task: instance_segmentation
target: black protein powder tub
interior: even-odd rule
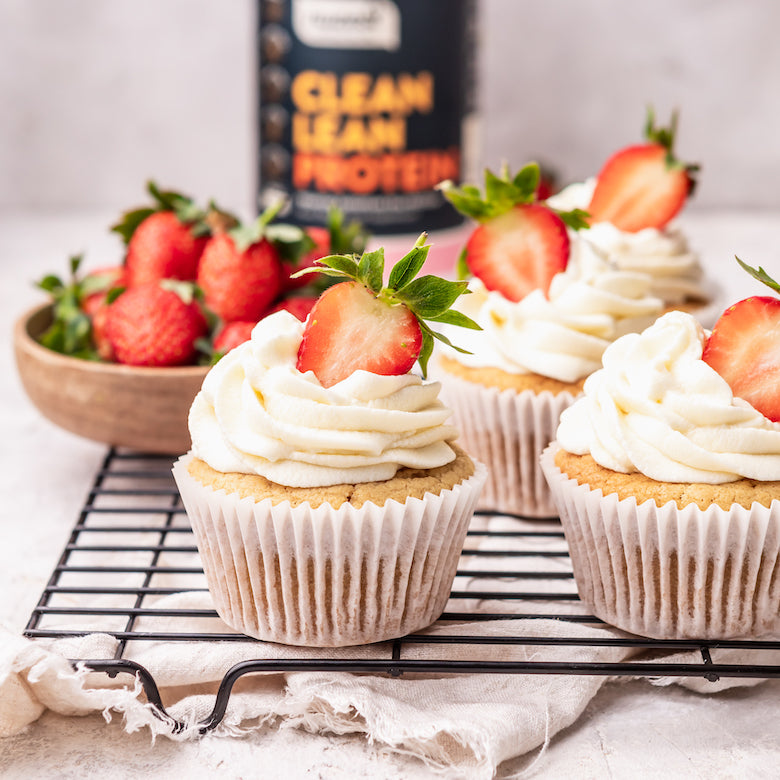
[[[303,225],[324,224],[329,207],[336,203],[349,217],[361,220],[373,233],[394,236],[452,229],[462,225],[463,219],[434,187],[445,178],[460,181],[473,172],[473,151],[476,146],[474,57],[476,33],[476,0],[259,0],[259,179],[258,206],[261,210],[283,196],[289,201],[284,220]]]

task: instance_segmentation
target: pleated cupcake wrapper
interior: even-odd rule
[[[488,478],[477,508],[536,517],[550,517],[558,514],[539,464],[539,459],[545,447],[555,439],[561,412],[574,402],[575,396],[567,392],[554,395],[548,391],[537,394],[529,390],[520,393],[510,390],[499,390],[447,375],[442,380],[441,400],[453,411],[452,423],[461,431],[458,442],[470,456],[486,464],[488,468]]]
[[[756,503],[749,509],[736,505],[726,511],[715,504],[704,510],[691,503],[680,510],[673,501],[659,508],[651,499],[639,505],[633,497],[620,500],[615,493],[604,496],[601,489],[582,484],[562,473],[553,460],[559,445],[553,444],[543,454],[541,464],[557,504],[569,548],[580,599],[601,619],[625,631],[654,638],[726,638],[756,636],[780,630],[780,501],[774,500],[769,508]]]
[[[255,638],[287,644],[328,647],[370,643],[400,636],[435,623],[447,602],[464,539],[487,470],[477,463],[474,476],[437,495],[426,494],[423,499],[410,498],[404,503],[389,499],[380,507],[368,502],[358,509],[347,503],[336,509],[326,503],[312,510],[308,503],[293,508],[288,501],[273,505],[269,498],[258,502],[204,486],[188,474],[189,453],[174,464],[173,472],[192,526],[217,614],[231,627]]]

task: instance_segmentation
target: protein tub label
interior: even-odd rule
[[[433,3],[414,0],[263,0],[260,4],[260,209],[284,195],[291,203],[285,219],[302,224],[321,224],[334,203],[378,233],[407,233],[453,227],[463,220],[434,188],[443,179],[460,181],[464,163],[464,125],[472,110],[473,0],[450,0]]]

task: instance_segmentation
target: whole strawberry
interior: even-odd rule
[[[621,149],[609,158],[598,175],[595,188],[587,210],[592,222],[608,222],[625,232],[635,232],[647,228],[663,228],[681,209],[694,190],[695,180],[694,175],[700,166],[683,163],[676,159],[673,152],[678,117],[674,113],[669,128],[655,128],[653,112],[649,110],[645,130],[646,142]]]
[[[205,305],[225,322],[240,320],[257,322],[274,302],[281,289],[282,281],[282,267],[278,250],[266,235],[267,224],[273,217],[272,213],[266,212],[252,224],[247,226],[240,225],[210,238],[202,255],[197,274],[197,282],[205,297]]]
[[[268,311],[268,315],[276,312],[282,310],[288,311],[301,321],[305,321],[318,299],[313,296],[298,296],[286,298],[278,302]]]
[[[125,290],[108,307],[105,325],[105,332],[118,362],[136,366],[177,366],[193,362],[197,352],[196,342],[207,333],[207,321],[196,300],[189,295],[192,291],[191,286],[177,284],[167,283],[150,282]]]
[[[228,323],[222,328],[214,339],[213,350],[215,355],[219,356],[223,355],[237,346],[250,339],[252,331],[257,323],[254,321],[247,321],[237,320]]]
[[[127,245],[125,261],[127,286],[134,286],[164,279],[194,280],[197,275],[198,264],[209,234],[205,213],[196,206],[191,199],[175,192],[159,190],[153,182],[148,182],[148,190],[154,201],[152,206],[137,209],[127,212],[119,223],[113,226],[112,230],[120,234]]]
[[[479,223],[470,236],[461,256],[461,275],[472,274],[481,280],[487,289],[497,291],[510,301],[519,301],[535,289],[541,289],[546,295],[553,277],[567,267],[571,245],[566,226],[576,229],[586,226],[583,211],[559,212],[539,201],[537,196],[540,180],[540,168],[535,162],[525,166],[512,178],[505,169],[500,178],[486,169],[484,196],[476,187],[467,185],[459,189],[450,181],[439,185],[445,196],[460,212]]]
[[[319,298],[307,319],[297,357],[297,367],[301,372],[312,371],[324,387],[331,387],[359,369],[382,375],[405,375],[418,361],[424,377],[435,337],[448,343],[446,338],[432,330],[426,321],[452,324],[478,329],[478,325],[461,313],[449,308],[461,294],[468,292],[466,282],[449,281],[433,276],[416,277],[427,257],[426,234],[422,234],[410,252],[398,261],[389,274],[387,285],[383,285],[384,267],[384,249],[363,253],[358,263],[352,256],[329,256],[318,262],[317,269],[328,275],[348,280],[329,287]]]
[[[294,290],[313,283],[310,275],[294,276],[298,271],[313,267],[316,261],[330,254],[360,254],[364,251],[368,238],[368,232],[360,222],[355,219],[345,224],[343,211],[334,206],[328,212],[326,226],[309,226],[304,229],[306,240],[301,251],[296,251],[293,257],[283,257],[284,274],[283,291]],[[320,277],[320,289],[316,290],[317,295],[328,285],[323,284],[324,277]]]

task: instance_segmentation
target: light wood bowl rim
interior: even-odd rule
[[[43,320],[46,312],[50,313],[53,307],[51,303],[34,306],[17,319],[14,329],[14,343],[28,355],[42,364],[47,364],[53,368],[66,366],[70,368],[79,365],[85,373],[115,376],[158,378],[170,381],[198,376],[205,377],[210,366],[191,366],[157,367],[133,366],[116,363],[94,361],[62,354],[41,345],[35,338],[42,332],[45,326],[33,327],[38,319]]]

